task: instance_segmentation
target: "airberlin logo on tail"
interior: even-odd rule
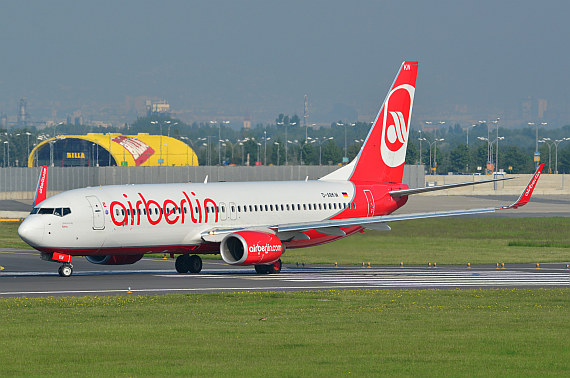
[[[393,89],[389,94],[384,105],[381,144],[381,155],[385,164],[390,167],[397,167],[404,163],[407,145],[409,129],[409,123],[411,116],[413,100],[415,88],[408,84],[403,84]]]

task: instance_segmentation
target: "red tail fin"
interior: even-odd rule
[[[349,180],[355,182],[386,182],[401,183],[402,179],[413,103],[418,66],[418,62],[412,61],[403,62],[386,98],[364,143],[357,157],[348,165],[324,177],[323,180]]]
[[[39,178],[33,203],[33,207],[40,203],[47,198],[47,165],[43,165],[42,168]]]

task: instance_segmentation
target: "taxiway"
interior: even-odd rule
[[[176,274],[173,259],[144,258],[135,265],[119,266],[101,266],[92,264],[80,257],[74,259],[74,275],[68,278],[58,277],[57,264],[41,261],[36,251],[14,249],[0,249],[0,297],[70,296],[121,295],[132,294],[151,295],[175,293],[316,290],[348,289],[455,288],[521,288],[570,287],[570,272],[563,263],[541,264],[538,269],[532,264],[506,266],[503,270],[492,266],[441,266],[434,268],[423,266],[410,266],[401,268],[396,266],[373,266],[369,268],[350,266],[335,267],[314,265],[302,267],[286,265],[280,274],[268,275],[256,275],[252,267],[234,267],[217,260],[204,259],[204,268],[200,274]]]

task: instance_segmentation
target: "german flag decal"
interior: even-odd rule
[[[343,197],[348,197],[348,194],[346,192],[342,192]]]

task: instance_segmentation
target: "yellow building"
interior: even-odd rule
[[[184,142],[172,137],[142,133],[135,135],[124,135],[117,133],[100,134],[96,133],[90,133],[86,135],[69,135],[59,136],[43,141],[32,150],[28,159],[28,167],[45,165],[64,166],[198,166],[198,158],[194,151]]]

